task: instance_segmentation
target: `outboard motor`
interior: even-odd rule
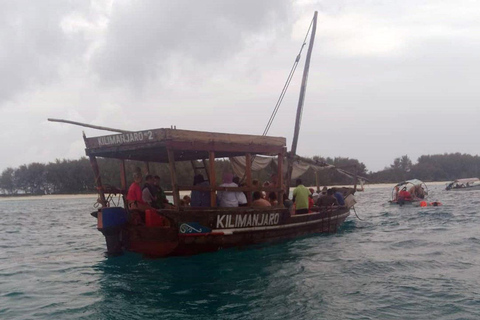
[[[97,229],[105,236],[107,248],[107,254],[110,256],[120,255],[123,254],[122,243],[122,231],[124,226],[127,221],[127,214],[125,209],[121,207],[105,207],[98,211],[97,218]]]

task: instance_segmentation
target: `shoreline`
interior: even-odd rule
[[[22,194],[18,195],[10,195],[0,194],[0,201],[24,200],[47,199],[70,199],[75,198],[79,199],[86,198],[95,198],[99,195],[96,192],[91,194],[61,194],[39,195],[26,195]],[[375,184],[365,184],[364,187],[366,189],[372,188],[372,189],[385,187],[389,187],[393,188],[396,183],[379,183]],[[444,185],[450,181],[437,181],[435,182],[429,182],[425,184],[429,185]],[[328,185],[327,188],[336,187],[352,187],[352,185]],[[309,186],[306,188],[316,188],[316,186]],[[323,188],[323,185],[320,185],[320,188]],[[292,186],[290,191],[294,189]]]
[[[61,194],[39,195],[23,195],[25,194],[17,195],[0,195],[0,201],[24,200],[30,200],[47,199],[45,200],[52,199],[69,199],[76,198],[80,199],[85,198],[94,198],[98,197],[98,193],[94,193],[90,194]]]

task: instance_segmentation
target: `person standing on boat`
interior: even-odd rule
[[[304,214],[309,212],[309,201],[310,191],[302,184],[302,180],[297,178],[296,183],[296,187],[293,191],[293,201],[295,204],[295,214]]]
[[[247,203],[246,195],[242,192],[234,191],[217,191],[217,201],[220,207],[238,207],[239,205],[243,205]],[[223,176],[223,183],[218,187],[238,187],[238,185],[233,182],[233,173],[225,173]]]
[[[208,191],[192,190],[191,193],[191,206],[194,207],[210,207],[210,194]],[[193,185],[196,186],[209,187],[209,182],[205,180],[202,174],[198,174],[194,176],[194,180]]]

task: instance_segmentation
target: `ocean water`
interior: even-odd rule
[[[480,191],[446,192],[441,184],[431,187],[431,199],[445,203],[443,207],[396,207],[386,203],[391,193],[391,187],[367,187],[365,192],[357,194],[356,210],[362,221],[351,215],[337,234],[312,236],[268,246],[227,250],[197,256],[147,260],[135,254],[106,259],[104,238],[96,229],[95,219],[90,216],[94,199],[84,198],[0,200],[0,319],[480,319]]]

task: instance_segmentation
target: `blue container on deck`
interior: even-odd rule
[[[102,219],[103,228],[113,227],[118,226],[120,226],[126,223],[127,219],[126,215],[126,211],[124,208],[120,207],[106,207],[101,209]]]

